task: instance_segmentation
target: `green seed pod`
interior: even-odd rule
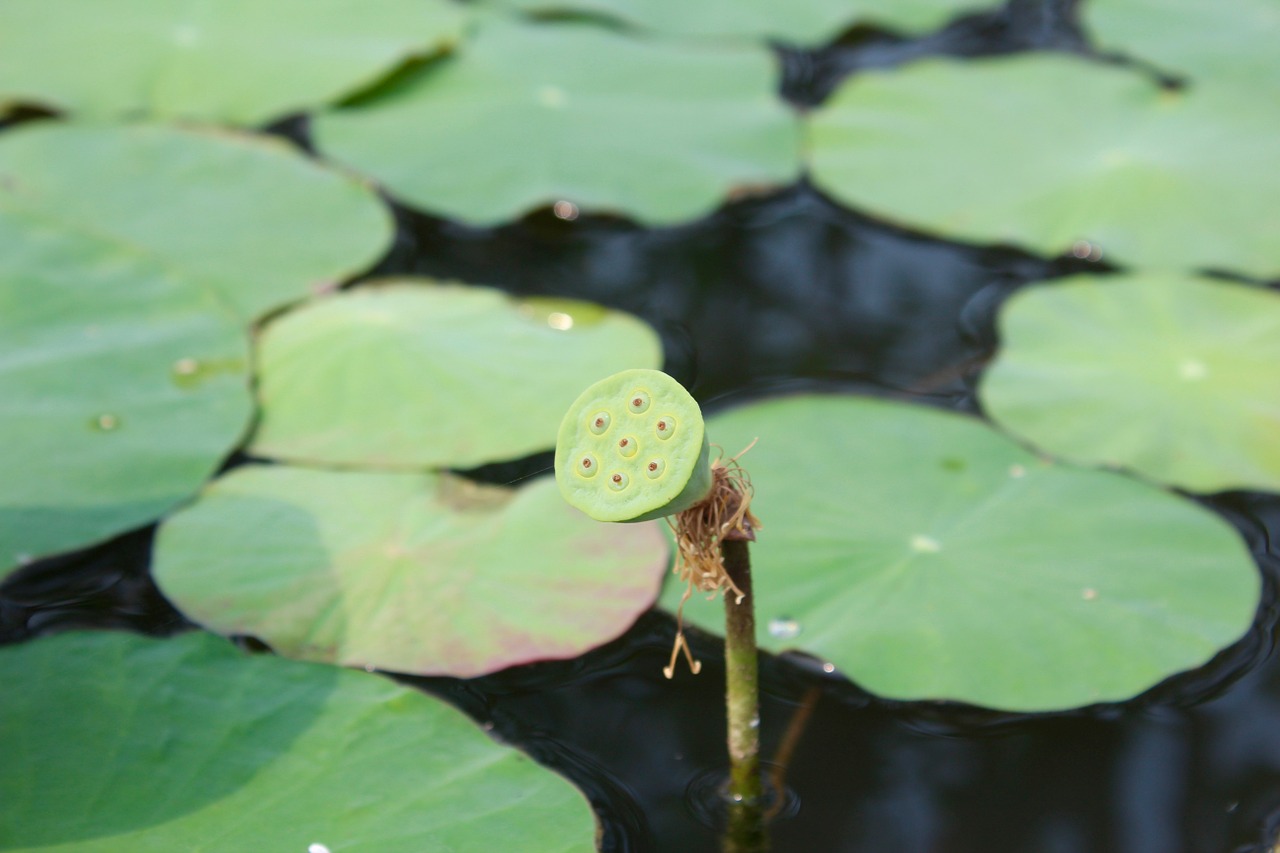
[[[627,522],[648,520],[676,513],[703,500],[710,492],[712,481],[709,447],[699,405],[679,383],[659,370],[635,369],[617,373],[590,386],[573,403],[560,425],[554,466],[561,493],[570,504],[596,520]]]

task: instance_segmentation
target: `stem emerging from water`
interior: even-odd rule
[[[721,543],[724,567],[741,596],[724,595],[726,614],[725,653],[726,667],[726,699],[730,769],[728,820],[723,846],[725,853],[762,853],[769,848],[764,828],[763,794],[759,763],[758,656],[755,633],[754,605],[747,537],[726,537]]]

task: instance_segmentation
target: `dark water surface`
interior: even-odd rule
[[[799,657],[763,659],[762,739],[767,760],[792,740],[773,836],[776,853],[839,851],[974,853],[1162,853],[1267,850],[1280,826],[1280,663],[1273,651],[1276,579],[1280,576],[1280,498],[1231,492],[1204,501],[1239,528],[1257,559],[1267,589],[1253,632],[1202,670],[1177,677],[1129,703],[1048,716],[1002,715],[954,705],[879,701]],[[564,221],[543,210],[505,228],[477,230],[398,209],[398,242],[377,273],[431,275],[499,286],[516,293],[572,296],[626,309],[652,322],[663,336],[671,371],[711,410],[787,387],[835,387],[974,412],[973,382],[996,345],[993,318],[1003,298],[1025,283],[1106,266],[1074,258],[1040,259],[1007,248],[961,246],[902,231],[845,210],[802,183],[770,197],[741,200],[699,223],[655,231],[600,216]],[[669,617],[651,612],[621,639],[573,661],[538,664],[471,681],[408,679],[494,725],[494,732],[568,775],[590,794],[605,822],[605,850],[699,852],[716,850],[717,790],[724,773],[723,666],[714,638],[694,635],[703,674],[662,678],[675,627]],[[30,565],[0,589],[0,643],[74,627],[124,628],[162,635],[188,627],[149,581],[151,528],[90,550]],[[1015,2],[1000,14],[969,18],[926,40],[857,31],[823,52],[781,51],[789,74],[784,89],[796,103],[816,103],[843,73],[939,53],[970,55],[1034,48],[1088,51],[1066,2]],[[508,483],[548,468],[547,455],[475,472],[485,480]],[[291,135],[305,134],[305,121],[278,127]]]

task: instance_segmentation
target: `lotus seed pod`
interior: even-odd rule
[[[709,494],[712,483],[709,447],[699,405],[679,383],[659,370],[635,369],[618,373],[592,385],[581,394],[567,412],[558,432],[555,463],[556,476],[562,494],[571,505],[599,521],[637,522],[673,514],[700,502]]]

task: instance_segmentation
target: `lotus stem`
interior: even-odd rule
[[[725,538],[721,544],[724,567],[739,592],[739,595],[725,595],[726,622],[725,645],[726,677],[726,700],[730,770],[727,825],[723,843],[724,853],[762,853],[769,848],[764,826],[764,805],[759,760],[758,652],[756,642],[753,595],[748,543],[745,538]]]

